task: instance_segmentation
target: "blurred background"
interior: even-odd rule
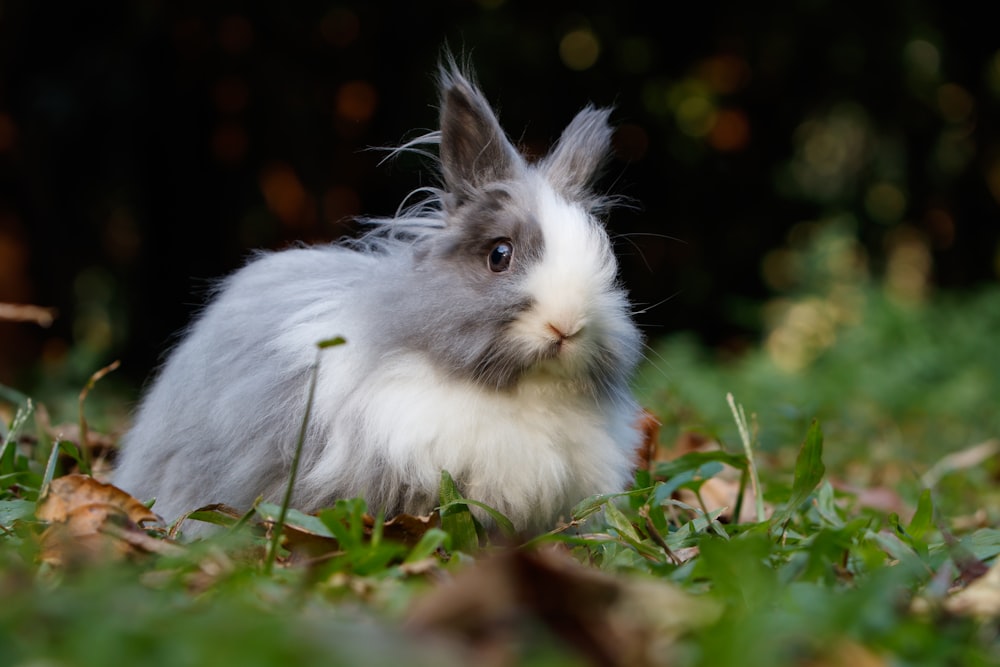
[[[352,232],[351,215],[391,215],[408,192],[430,181],[425,165],[412,155],[379,165],[384,153],[368,149],[395,145],[436,126],[434,72],[444,45],[467,55],[509,134],[531,154],[542,154],[583,104],[615,105],[616,156],[601,187],[635,202],[610,216],[624,276],[651,340],[686,331],[717,360],[733,359],[761,343],[786,370],[810,364],[838,326],[856,316],[858,286],[873,283],[897,303],[919,304],[939,293],[973,293],[996,284],[1000,266],[1000,37],[981,2],[785,0],[764,4],[721,0],[714,3],[465,1],[388,3],[302,0],[293,3],[133,1],[72,3],[0,0],[0,301],[55,309],[51,326],[0,320],[0,383],[35,392],[78,391],[92,372],[115,359],[123,360],[112,381],[133,395],[196,309],[209,282],[240,266],[253,248],[279,248],[296,241],[324,242]]]

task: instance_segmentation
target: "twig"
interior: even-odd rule
[[[81,472],[87,474],[91,474],[91,461],[88,443],[88,427],[84,410],[84,402],[90,390],[94,387],[97,382],[109,373],[117,369],[120,365],[120,360],[116,360],[110,364],[100,369],[91,376],[79,395],[79,450],[81,468]]]
[[[648,508],[643,508],[639,513],[645,520],[645,526],[649,535],[658,546],[663,549],[668,558],[674,565],[679,566],[681,561],[669,546],[656,527],[648,513]]]
[[[0,320],[34,323],[44,328],[51,326],[56,316],[55,309],[31,305],[4,303],[0,303]]]

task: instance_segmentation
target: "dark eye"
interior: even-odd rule
[[[495,242],[488,256],[488,263],[489,269],[493,272],[498,273],[506,271],[509,267],[512,259],[513,251],[513,245],[511,241],[507,239],[502,239]]]

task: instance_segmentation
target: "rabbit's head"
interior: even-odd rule
[[[609,200],[592,192],[592,184],[609,154],[611,133],[608,110],[586,107],[570,123],[548,156],[531,164],[510,143],[484,96],[454,64],[440,69],[441,104],[439,142],[443,185],[436,198],[435,220],[412,240],[406,284],[394,286],[396,296],[379,327],[398,345],[416,348],[427,354],[448,373],[499,390],[511,389],[527,378],[552,378],[580,386],[593,395],[621,392],[640,355],[641,338],[630,316],[630,306],[618,279],[617,263],[605,228],[597,216],[606,210]]]

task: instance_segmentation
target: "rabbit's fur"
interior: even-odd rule
[[[388,220],[372,221],[374,229],[357,241],[259,254],[225,281],[170,355],[145,397],[124,442],[114,483],[141,498],[157,497],[155,509],[168,520],[215,501],[247,509],[258,496],[277,502],[286,485],[319,341],[342,335],[348,343],[323,352],[293,505],[307,512],[330,505],[338,498],[363,496],[373,511],[425,513],[435,508],[442,469],[449,471],[466,497],[494,506],[525,532],[548,529],[578,501],[591,494],[622,491],[630,482],[638,440],[638,408],[627,387],[641,352],[641,339],[617,275],[617,264],[599,216],[610,202],[590,189],[610,149],[609,111],[587,107],[574,118],[548,157],[530,165],[510,143],[482,94],[460,68],[449,62],[440,70],[441,130],[413,143],[438,143],[443,184],[423,203]]]

